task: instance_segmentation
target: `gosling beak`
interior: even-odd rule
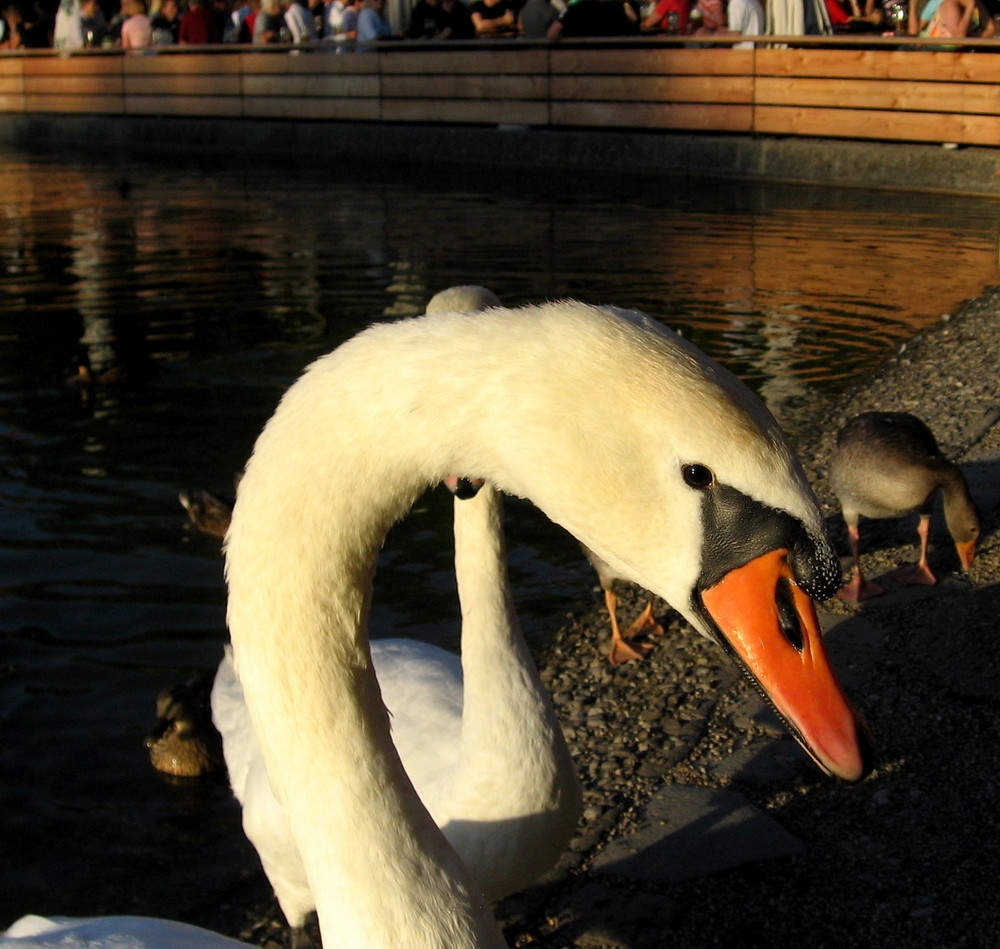
[[[976,552],[976,539],[965,542],[955,542],[956,551],[963,567],[966,571],[970,571]]]
[[[862,780],[873,768],[874,746],[866,727],[845,696],[830,665],[813,601],[798,585],[788,560],[788,549],[773,550],[729,572],[715,585],[700,592],[702,615],[711,626],[719,641],[756,684],[792,733],[823,771],[850,782]]]

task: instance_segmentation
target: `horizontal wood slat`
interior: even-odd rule
[[[754,95],[754,85],[751,77],[737,76],[581,76],[554,76],[552,80],[552,97],[557,100],[656,101],[726,103],[752,103]]]
[[[937,113],[915,113],[899,112],[758,107],[755,116],[756,130],[761,133],[929,142],[957,142],[965,144],[1000,145],[1000,127],[996,118],[983,116],[942,115]]]
[[[172,96],[204,97],[223,96],[239,96],[241,92],[241,81],[239,75],[194,75],[188,76],[173,74],[165,75],[126,75],[125,80],[125,91],[130,96],[147,96],[151,95]]]
[[[748,133],[753,130],[753,110],[751,106],[736,106],[696,104],[553,102],[552,107],[552,126],[565,126],[643,128]]]
[[[131,95],[125,101],[125,112],[130,115],[155,115],[197,117],[239,117],[242,113],[242,101],[240,97],[194,96],[161,96]]]
[[[756,51],[755,72],[758,77],[780,75],[792,77],[846,79],[852,78],[919,81],[928,80],[947,82],[977,82],[1000,83],[1000,56],[981,52],[926,52],[914,49],[892,50],[761,49]]]
[[[800,47],[747,49],[682,45],[644,46],[629,42],[542,46],[514,43],[436,47],[390,43],[375,51],[338,51],[330,46],[308,50],[164,50],[124,54],[90,50],[76,54],[0,53],[0,112],[198,116],[316,121],[409,122],[664,130],[742,134],[754,133],[913,141],[947,141],[1000,147],[1000,43],[983,43],[981,50],[928,50],[909,40],[893,45],[876,36],[869,45],[845,38],[836,49],[805,37]]]
[[[338,53],[332,50],[326,51],[283,55],[273,55],[250,53],[243,53],[234,57],[239,63],[240,72],[245,76],[253,74],[267,75],[286,74],[321,74],[328,75],[351,74],[376,74],[380,73],[378,56],[352,52]]]
[[[430,122],[437,123],[546,125],[548,118],[548,104],[543,102],[502,102],[473,100],[431,101],[427,100],[383,99],[381,119],[388,121]]]
[[[124,96],[72,95],[43,95],[25,94],[23,98],[23,108],[24,112],[106,115],[119,115],[125,113]]]
[[[553,49],[551,67],[553,74],[565,73],[598,75],[615,74],[631,75],[638,74],[690,75],[695,74],[722,75],[753,75],[754,52],[750,50],[718,49],[689,49],[677,47],[668,47],[659,49]]]
[[[348,121],[378,121],[380,117],[380,105],[378,98],[325,98],[269,97],[247,97],[243,99],[244,117],[269,119]]]
[[[240,59],[237,55],[205,53],[181,54],[162,53],[164,54],[124,56],[123,59],[125,75],[161,75],[165,74],[186,76],[191,75],[216,75],[221,74],[240,75]]]
[[[70,56],[63,55],[19,57],[8,59],[5,63],[20,63],[23,76],[72,76],[121,75],[124,67],[125,57],[116,55],[81,54]]]
[[[380,90],[380,81],[378,75],[336,75],[328,76],[313,74],[306,75],[247,75],[242,78],[242,87],[244,95],[258,97],[274,96],[279,97],[330,97],[335,98],[358,97],[377,98]]]
[[[442,51],[412,52],[404,50],[397,53],[382,52],[378,54],[380,70],[384,75],[401,74],[425,75],[432,74],[487,74],[491,75],[548,73],[548,56],[545,50],[510,51],[504,50],[473,49],[464,51]]]
[[[890,81],[880,82],[867,80],[834,82],[800,77],[793,80],[765,77],[758,80],[756,100],[760,105],[793,105],[832,108],[846,108],[953,113],[975,113],[1000,115],[1000,86],[982,84]]]
[[[387,75],[382,78],[382,95],[386,98],[469,99],[492,99],[496,100],[521,99],[543,99],[548,97],[548,82],[546,76],[488,75],[459,75],[410,76]]]
[[[24,78],[24,92],[41,96],[50,95],[123,95],[124,85],[121,75],[65,75],[43,76],[32,75]]]

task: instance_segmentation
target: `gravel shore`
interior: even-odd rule
[[[934,588],[891,588],[886,596],[852,608],[833,600],[822,605],[834,660],[853,699],[870,724],[879,746],[879,767],[866,781],[851,787],[826,779],[781,730],[721,653],[660,605],[667,632],[647,661],[612,668],[603,657],[609,628],[597,594],[567,619],[540,659],[585,785],[585,818],[569,852],[544,882],[496,906],[510,945],[564,949],[645,949],[649,947],[917,947],[995,947],[1000,945],[1000,783],[994,777],[1000,697],[1000,639],[995,635],[1000,601],[1000,425],[993,424],[1000,415],[1000,288],[995,288],[897,351],[877,372],[831,403],[811,406],[788,423],[847,565],[846,533],[824,475],[836,431],[848,416],[870,409],[911,411],[927,420],[947,455],[963,464],[984,517],[984,537],[971,576],[963,577],[942,521],[934,517],[931,562],[942,581]],[[652,803],[690,789],[727,790],[757,816],[773,818],[798,852],[682,879],[668,878],[654,852],[629,864],[606,859],[623,840],[648,840]],[[866,573],[874,577],[916,557],[915,519],[869,523],[861,540]],[[247,915],[239,937],[262,944],[282,937],[274,907],[263,902]],[[642,594],[624,597],[623,614],[628,618],[642,606]],[[700,839],[707,843],[718,828],[706,822]]]

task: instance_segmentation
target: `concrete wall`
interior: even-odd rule
[[[1000,149],[969,147],[950,149],[937,145],[874,143],[819,139],[702,135],[663,132],[589,131],[351,123],[216,119],[34,115],[1,115],[0,144],[28,149],[133,149],[139,152],[265,156],[329,163],[347,161],[530,168],[554,171],[604,171],[834,184],[841,187],[849,186],[968,193],[1000,197]]]

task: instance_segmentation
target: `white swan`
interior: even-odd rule
[[[14,922],[5,933],[0,934],[0,948],[5,949],[249,949],[247,944],[189,924],[149,917],[115,916],[86,918],[46,917],[28,915]]]
[[[545,306],[432,315],[371,328],[313,364],[289,391],[259,438],[243,479],[226,543],[230,627],[239,674],[275,793],[282,801],[315,898],[325,943],[340,948],[502,946],[502,939],[474,880],[420,802],[397,755],[372,665],[366,627],[375,556],[386,532],[427,486],[453,474],[482,475],[510,493],[527,497],[625,576],[671,603],[703,634],[719,641],[762,687],[791,729],[822,767],[847,779],[860,779],[870,767],[868,741],[827,663],[810,594],[826,597],[839,586],[840,567],[825,537],[817,504],[799,465],[768,411],[738,380],[683,340],[641,314],[566,301]]]
[[[406,771],[423,802],[490,901],[521,890],[550,868],[568,844],[581,811],[581,790],[561,729],[520,631],[512,601],[506,567],[500,494],[487,484],[472,499],[455,501],[455,566],[462,609],[461,657],[426,643],[396,639],[372,641],[371,653],[382,697],[391,715],[392,737]],[[212,691],[213,718],[221,734],[232,786],[243,807],[244,828],[259,854],[289,925],[299,930],[315,903],[287,818],[272,792],[228,649]]]

